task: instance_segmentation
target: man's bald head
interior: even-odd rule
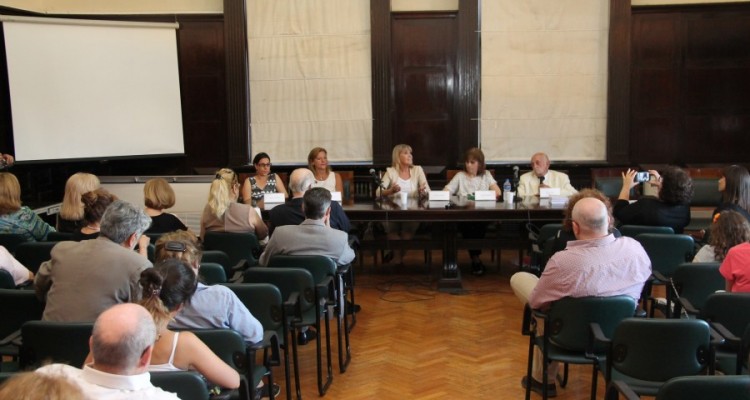
[[[95,367],[106,371],[123,375],[132,375],[141,365],[140,361],[144,353],[154,344],[156,337],[156,328],[152,317],[144,307],[131,303],[117,304],[103,312],[97,319],[94,326],[90,342],[91,351]]]
[[[314,182],[314,177],[313,172],[306,168],[298,168],[293,171],[290,176],[290,181],[289,185],[290,189],[293,194],[293,197],[302,197],[307,190],[311,188]]]
[[[609,217],[606,206],[603,202],[595,198],[583,198],[574,204],[572,212],[572,219],[574,223],[574,232],[577,239],[587,239],[605,236],[608,234],[609,222]]]

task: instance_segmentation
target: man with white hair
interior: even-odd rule
[[[609,232],[609,216],[605,204],[597,198],[582,198],[574,205],[572,213],[572,226],[576,239],[568,242],[565,250],[555,253],[549,260],[541,277],[525,272],[518,272],[511,277],[511,288],[519,299],[534,309],[547,309],[552,302],[567,297],[578,297],[597,296],[603,297],[627,295],[638,301],[645,282],[651,275],[651,262],[643,247],[634,239],[626,237],[617,238]],[[542,392],[542,376],[541,355],[536,347],[533,365],[532,381],[532,391]],[[551,362],[548,369],[548,382],[553,382],[557,373],[557,362]],[[556,393],[555,384],[549,384],[548,394]],[[525,376],[523,385],[527,385]]]
[[[538,152],[533,155],[531,159],[531,166],[532,170],[520,176],[517,192],[519,196],[531,196],[540,194],[540,188],[559,188],[561,196],[569,196],[578,192],[570,183],[570,180],[567,174],[549,169],[551,163],[548,156],[542,152]]]
[[[86,365],[81,369],[66,364],[52,364],[39,368],[37,372],[53,376],[65,377],[80,387],[87,398],[103,400],[137,399],[144,400],[174,400],[179,398],[175,395],[153,386],[150,381],[149,367],[156,335],[156,328],[152,318],[146,309],[139,305],[128,303],[113,306],[100,314],[95,323],[89,343],[93,363]]]

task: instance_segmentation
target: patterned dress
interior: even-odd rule
[[[274,172],[268,175],[266,187],[262,188],[258,187],[255,177],[248,178],[251,184],[252,193],[251,195],[252,199],[256,201],[262,199],[265,193],[277,193],[276,180],[276,176]]]

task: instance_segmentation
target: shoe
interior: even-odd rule
[[[532,377],[531,380],[532,382],[530,390],[539,394],[542,395],[543,391],[543,383],[539,382]],[[551,398],[556,396],[556,385],[553,383],[547,385],[547,397]],[[521,383],[524,390],[527,386],[527,376],[524,376]]]
[[[352,304],[351,302],[347,301],[346,304],[346,312],[350,314],[357,313],[359,313],[361,310],[361,306],[358,304]]]
[[[298,333],[298,345],[305,345],[316,338],[317,334],[314,330],[310,329],[305,330],[307,331],[302,331]]]
[[[472,261],[472,274],[476,276],[480,276],[484,275],[485,271],[485,267],[481,261],[481,260],[477,261]]]
[[[256,391],[256,395],[254,399],[259,400],[266,398],[270,398],[268,389],[268,385],[264,385],[260,390]],[[278,384],[274,383],[272,393],[273,391],[273,395],[272,397],[275,398],[280,394],[280,387]]]

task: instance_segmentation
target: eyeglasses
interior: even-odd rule
[[[256,165],[259,167],[262,168],[270,168],[272,164],[270,163],[260,163]]]

